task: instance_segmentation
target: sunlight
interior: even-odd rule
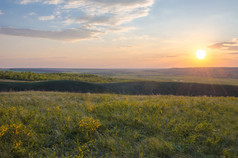
[[[197,49],[196,54],[197,59],[201,60],[205,58],[206,56],[206,51],[204,50],[198,50]]]

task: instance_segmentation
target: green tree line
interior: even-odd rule
[[[110,77],[102,77],[97,75],[91,74],[83,74],[65,73],[41,73],[27,72],[23,72],[5,71],[0,71],[0,79],[18,80],[27,81],[33,81],[52,80],[71,80],[89,82],[96,82],[101,83],[114,82],[117,80]]]

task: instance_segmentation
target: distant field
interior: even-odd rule
[[[147,157],[151,158],[162,157],[238,157],[238,98],[230,97],[190,97],[168,96],[137,96],[102,94],[86,94],[66,93],[44,92],[30,92],[8,93],[0,93],[0,157],[74,157],[78,156],[83,157],[128,157],[132,158]]]
[[[30,82],[8,81],[0,82],[0,92],[15,91],[57,91],[64,92],[97,93],[108,93],[119,94],[142,95],[156,95],[160,94],[164,95],[197,96],[234,96],[238,97],[238,86],[228,85],[203,84],[195,83],[171,82],[165,82],[143,81],[120,82],[116,83],[91,83],[78,81],[66,80],[53,80],[51,81],[37,81]]]
[[[25,72],[46,73],[66,73],[87,74],[91,74],[98,75],[104,77],[110,77],[117,82],[119,77],[119,82],[126,79],[140,81],[147,81],[170,82],[175,82],[198,83],[212,84],[233,85],[238,85],[238,67],[233,67],[235,68],[230,67],[220,68],[213,67],[209,68],[182,68],[160,69],[66,69],[54,68],[56,69],[50,68],[40,68],[36,69],[32,68],[25,69],[27,68],[9,69],[1,69],[4,70],[11,70],[16,72],[20,72],[25,71]],[[107,82],[111,80],[103,79]]]
[[[31,90],[38,91],[59,91],[61,92],[102,93],[130,94],[135,95],[154,95],[158,94],[167,95],[199,96],[234,96],[238,97],[238,79],[228,78],[209,78],[190,76],[180,76],[175,73],[182,73],[178,71],[173,72],[171,76],[161,75],[160,73],[166,73],[167,75],[171,74],[170,70],[160,70],[162,72],[157,72],[158,70],[104,70],[108,73],[115,77],[110,77],[105,74],[86,74],[82,71],[81,73],[52,72],[36,73],[37,72],[14,70],[16,71],[0,71],[0,91],[27,91]],[[90,73],[93,71],[105,71],[103,70],[84,70]],[[134,75],[137,73],[141,75]]]
[[[145,75],[121,75],[117,74],[119,75],[114,76],[115,78],[124,79],[132,80],[149,81],[167,82],[174,82],[191,83],[196,83],[213,84],[230,85],[238,85],[238,79],[222,78],[207,78],[203,77],[185,76],[169,76],[153,75],[149,76]]]
[[[37,73],[29,71],[24,71],[20,72],[14,71],[0,71],[0,80],[4,81],[7,80],[26,81],[42,81],[61,80],[65,80],[78,81],[96,83],[106,83],[119,82],[123,82],[123,80],[109,77],[105,77],[97,75],[92,74],[88,74],[70,73]]]

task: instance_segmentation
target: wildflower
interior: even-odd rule
[[[20,148],[18,147],[23,143],[20,141],[16,142],[14,144],[14,149]]]
[[[55,109],[60,112],[61,112],[61,110],[59,106],[58,105]]]
[[[2,125],[0,128],[0,137],[2,137],[9,128],[6,124],[6,126]]]

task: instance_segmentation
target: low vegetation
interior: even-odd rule
[[[95,93],[106,93],[140,95],[153,95],[157,94],[168,95],[173,95],[196,96],[234,96],[238,97],[238,86],[226,85],[203,84],[193,83],[166,82],[155,82],[151,81],[137,82],[135,81],[115,83],[90,83],[78,81],[62,80],[58,80],[56,81],[52,81],[30,82],[26,82],[0,81],[0,91],[31,91],[50,91],[71,92],[75,92],[88,93],[86,92]]]
[[[170,96],[136,96],[104,94],[84,94],[49,92],[23,92],[15,93],[0,93],[0,157],[136,157],[146,157],[150,158],[157,157],[238,157],[238,98],[232,97],[192,97]]]
[[[238,67],[213,67],[203,68],[182,68],[160,69],[76,69],[54,68],[21,68],[1,69],[6,71],[23,72],[34,72],[46,74],[65,73],[70,74],[68,73],[83,74],[92,74],[106,77],[112,77],[115,82],[115,78],[121,82],[121,80],[153,81],[162,82],[167,82],[198,83],[209,84],[232,85],[238,85]]]
[[[97,75],[91,74],[86,74],[68,73],[41,73],[27,72],[23,72],[5,71],[0,71],[0,79],[12,80],[29,81],[33,81],[52,80],[69,80],[78,81],[89,82],[104,83],[117,82],[122,80],[112,78],[110,77],[102,77]]]

